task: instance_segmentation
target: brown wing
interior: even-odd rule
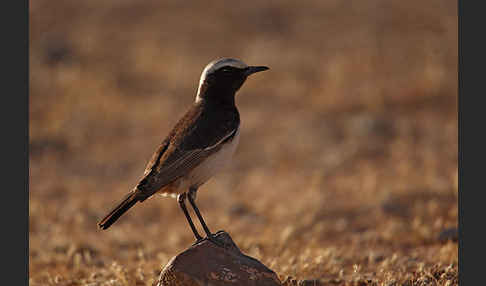
[[[214,152],[218,151],[222,145],[233,138],[239,126],[239,116],[237,110],[209,110],[200,104],[193,106],[177,124],[167,138],[161,145],[148,164],[143,177],[139,184],[137,185],[137,189],[142,192],[144,197],[148,197],[164,186],[176,180],[198,165]]]

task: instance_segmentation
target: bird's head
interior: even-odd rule
[[[229,58],[222,58],[211,62],[205,67],[201,75],[197,92],[196,101],[203,99],[210,98],[222,99],[223,101],[227,96],[229,100],[234,100],[234,96],[235,94],[245,81],[249,75],[258,72],[267,70],[270,68],[263,66],[249,66],[240,60]]]

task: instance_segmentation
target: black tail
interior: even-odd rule
[[[106,229],[112,225],[116,220],[139,201],[139,198],[137,193],[132,191],[126,197],[120,204],[116,207],[102,220],[98,223],[98,226],[102,229]]]

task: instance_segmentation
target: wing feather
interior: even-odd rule
[[[214,144],[204,148],[200,148],[189,150],[178,149],[173,152],[165,159],[163,163],[154,162],[150,171],[140,183],[137,187],[140,190],[148,197],[164,186],[184,176],[191,170],[201,163],[209,156],[213,153],[218,151],[227,141],[232,140],[238,130],[238,126]],[[164,155],[159,153],[158,160]]]

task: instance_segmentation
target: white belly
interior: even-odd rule
[[[211,177],[224,170],[224,169],[231,161],[231,160],[239,142],[239,129],[238,129],[232,141],[224,144],[220,150],[214,153],[206,159],[199,165],[191,171],[188,175],[181,178],[177,188],[179,193],[186,192],[189,187],[199,187],[211,178]]]

